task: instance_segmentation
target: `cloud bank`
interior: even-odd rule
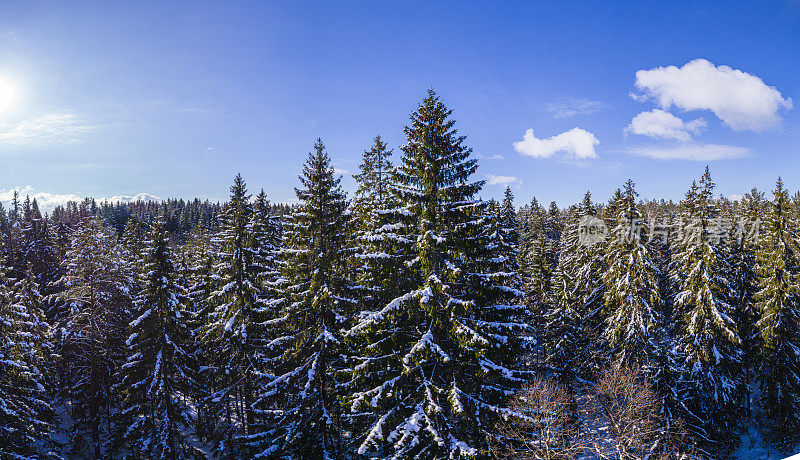
[[[126,195],[111,196],[113,197],[99,199],[98,201],[108,201],[113,203],[120,202],[124,203],[140,201],[160,201],[161,199],[157,196],[153,195],[149,193],[140,193],[132,196]]]
[[[15,189],[18,193],[20,202],[24,201],[26,196],[30,196],[31,200],[36,199],[38,207],[42,213],[50,213],[58,206],[65,206],[67,202],[74,201],[80,203],[85,198],[74,194],[56,194],[45,192],[37,192],[30,184],[23,187],[17,187],[6,190],[0,190],[0,201],[7,210],[12,200]],[[132,196],[124,195],[113,196],[108,198],[99,198],[95,200],[98,202],[108,201],[113,203],[120,202],[125,203],[139,201],[160,201],[160,197],[147,193],[140,193]]]
[[[518,141],[513,144],[515,151],[523,155],[530,156],[536,158],[550,158],[555,154],[560,152],[563,153],[565,158],[572,159],[589,159],[598,157],[595,148],[599,143],[598,139],[590,132],[577,127],[563,133],[547,138],[540,139],[535,136],[532,129],[528,129],[525,133],[522,141]]]
[[[664,109],[674,106],[684,110],[710,110],[724,123],[736,131],[751,131],[760,132],[778,125],[781,121],[780,111],[793,108],[792,98],[784,98],[776,88],[767,85],[757,76],[723,65],[717,66],[705,59],[696,59],[681,67],[671,66],[637,71],[635,86],[644,93],[634,97],[638,100],[653,99]]]
[[[706,162],[710,161],[740,158],[749,156],[752,153],[750,148],[725,145],[713,144],[684,143],[682,144],[667,146],[643,146],[630,149],[629,152],[638,155],[660,160],[684,160]]]

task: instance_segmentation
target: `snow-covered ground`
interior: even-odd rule
[[[800,446],[796,446],[794,450],[795,455],[791,455],[786,452],[782,452],[769,447],[755,426],[750,426],[749,430],[742,434],[740,446],[734,454],[734,458],[738,460],[779,460],[788,458],[794,460],[800,460]]]

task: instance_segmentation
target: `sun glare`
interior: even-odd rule
[[[5,80],[0,79],[0,115],[6,110],[11,107],[14,101],[15,97],[15,90],[12,84]]]

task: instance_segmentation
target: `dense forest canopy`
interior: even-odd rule
[[[297,205],[274,204],[236,175],[227,203],[190,200],[121,203],[71,202],[43,217],[35,200],[16,196],[0,220],[0,458],[112,457],[157,458],[514,458],[724,458],[736,449],[739,432],[754,423],[774,449],[791,452],[800,434],[800,194],[791,195],[779,178],[769,195],[754,189],[735,201],[714,195],[715,184],[708,168],[688,180],[682,201],[640,200],[633,180],[625,181],[608,202],[596,203],[588,191],[581,202],[563,208],[531,199],[519,208],[509,188],[501,201],[477,199],[484,182],[474,179],[478,163],[447,107],[431,90],[403,127],[407,142],[394,153],[379,136],[365,151],[352,197],[343,192],[322,140],[315,141],[295,188]],[[603,236],[587,240],[587,222]]]

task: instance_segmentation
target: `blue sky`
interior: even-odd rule
[[[240,170],[252,189],[263,187],[272,201],[291,201],[301,165],[317,136],[322,138],[350,190],[362,152],[378,133],[399,153],[403,124],[431,86],[454,112],[458,128],[481,159],[477,178],[489,179],[482,196],[500,196],[506,184],[513,186],[519,205],[536,195],[541,202],[576,203],[588,188],[597,200],[604,200],[629,177],[636,181],[641,196],[680,199],[708,162],[721,194],[741,194],[755,186],[768,191],[780,173],[791,190],[800,189],[800,107],[800,2],[317,2],[194,2],[4,2],[0,23],[0,201],[16,188],[52,205],[72,197],[156,196],[225,198],[234,174]]]

